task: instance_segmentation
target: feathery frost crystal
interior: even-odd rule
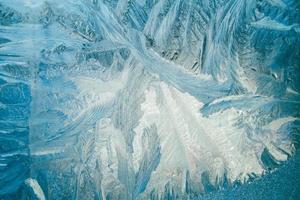
[[[160,199],[219,199],[211,194],[258,182],[266,176],[271,176],[297,154],[299,148],[300,86],[300,2],[295,0],[50,0],[0,0],[0,199],[87,199],[107,200]],[[299,194],[298,190],[290,195]]]

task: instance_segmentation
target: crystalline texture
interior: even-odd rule
[[[299,139],[300,45],[300,3],[295,0],[269,0],[265,1],[241,0],[68,0],[1,0],[0,5],[0,198],[8,199],[195,199],[211,192],[252,181],[277,168],[291,157],[297,155]]]

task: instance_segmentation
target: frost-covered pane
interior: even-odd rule
[[[101,200],[169,199],[298,199],[300,192],[296,185],[300,183],[299,149],[300,85],[300,3],[295,0],[105,0],[0,0],[0,199],[94,199]]]

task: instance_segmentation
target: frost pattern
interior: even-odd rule
[[[212,191],[253,180],[277,168],[298,150],[299,133],[300,51],[300,3],[295,0],[138,0],[29,0],[1,0],[0,5],[0,184],[0,195],[5,199],[37,198],[42,199],[192,199]]]

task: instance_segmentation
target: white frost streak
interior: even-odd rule
[[[120,75],[119,79],[115,80],[105,81],[92,79],[92,78],[81,77],[73,80],[75,83],[80,92],[80,95],[89,95],[89,98],[94,97],[91,99],[97,99],[97,102],[101,104],[105,104],[110,102],[114,99],[117,92],[121,90],[124,86],[128,78],[128,70],[124,70],[124,72]],[[90,103],[92,102],[88,102],[86,103]]]
[[[30,178],[29,178],[25,180],[25,184],[31,187],[34,193],[39,200],[44,200],[46,199],[44,194],[38,182],[37,181],[37,180]]]
[[[269,17],[265,17],[260,20],[256,22],[251,22],[251,24],[253,27],[267,29],[271,30],[284,31],[289,31],[293,28],[295,28],[295,31],[298,32],[299,32],[298,28],[296,28],[300,26],[297,24],[289,25],[289,26],[278,22],[273,20]]]
[[[284,117],[286,118],[281,118],[273,121],[267,125],[266,124],[265,128],[273,130],[277,130],[283,125],[289,122],[291,122],[297,120],[297,118],[291,117]]]

